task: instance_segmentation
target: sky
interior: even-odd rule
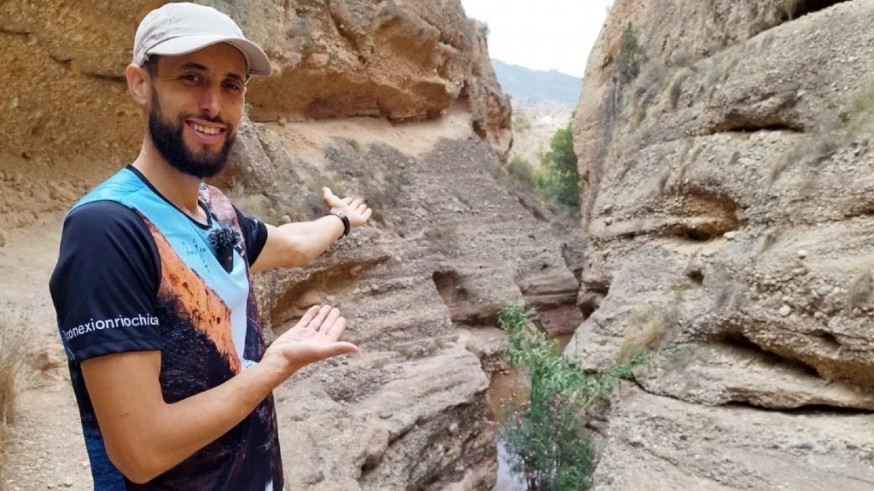
[[[488,42],[490,57],[512,64],[536,70],[554,70],[581,78],[584,73],[587,58],[599,34],[607,13],[607,7],[613,0],[460,0],[468,17],[485,22],[489,28]]]

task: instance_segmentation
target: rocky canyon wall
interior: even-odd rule
[[[581,239],[562,226],[532,196],[500,186],[495,176],[510,146],[509,107],[489,65],[483,25],[467,19],[458,1],[245,0],[204,2],[227,11],[252,39],[262,44],[276,67],[276,76],[250,83],[248,117],[240,127],[230,168],[214,182],[227,190],[241,209],[276,224],[321,215],[318,190],[327,184],[340,195],[365,195],[375,211],[371,224],[356,231],[308,267],[256,277],[268,339],[286,330],[308,306],[324,302],[339,306],[347,320],[347,339],[360,345],[361,354],[308,367],[275,391],[287,482],[292,490],[490,489],[495,480],[495,437],[485,405],[489,371],[501,369],[502,334],[494,325],[501,304],[523,300],[540,309],[543,326],[564,331],[581,320],[574,306],[581,263]],[[129,99],[123,78],[137,21],[161,1],[0,0],[0,108],[0,265],[0,307],[26,313],[27,344],[14,347],[27,353],[17,395],[18,417],[12,428],[2,482],[11,489],[56,488],[91,489],[90,476],[75,403],[47,289],[48,278],[55,263],[63,212],[79,196],[135,157],[141,136],[141,117]]]
[[[505,159],[511,143],[509,104],[496,82],[485,47],[484,27],[466,17],[458,0],[426,2],[323,0],[273,1],[204,1],[232,15],[251,39],[261,44],[275,65],[275,76],[253,80],[248,89],[249,117],[254,121],[298,121],[361,116],[384,118],[394,122],[436,120],[456,104],[471,113],[470,126]],[[164,2],[152,0],[119,3],[112,1],[42,1],[6,0],[0,3],[0,55],[4,62],[0,72],[0,99],[5,116],[0,122],[0,149],[6,169],[0,180],[2,224],[29,223],[34,217],[14,212],[14,204],[40,195],[35,209],[46,211],[88,188],[93,170],[103,174],[135,157],[141,136],[140,114],[128,96],[123,73],[131,58],[133,33],[144,14]],[[24,175],[39,175],[37,182],[25,182]]]
[[[853,430],[874,421],[872,300],[874,160],[871,138],[874,88],[871,55],[874,3],[867,1],[774,0],[770,1],[675,0],[666,2],[617,0],[590,58],[573,130],[584,183],[583,208],[587,255],[579,301],[592,314],[578,330],[566,354],[595,369],[633,350],[664,351],[616,400],[605,427],[605,447],[595,489],[870,489],[874,482],[874,440]]]

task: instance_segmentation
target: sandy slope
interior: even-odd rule
[[[22,334],[22,346],[11,348],[26,350],[26,362],[22,371],[17,399],[18,418],[12,428],[7,469],[1,480],[10,490],[31,490],[65,486],[86,490],[90,485],[90,474],[82,438],[78,413],[71,387],[62,345],[57,334],[54,312],[48,290],[48,282],[57,257],[62,213],[53,213],[43,216],[39,223],[12,231],[7,238],[6,246],[0,249],[0,303],[6,312],[21,312],[26,321],[16,327]]]

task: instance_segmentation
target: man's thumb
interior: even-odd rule
[[[329,351],[331,357],[345,354],[358,353],[358,347],[352,343],[344,342],[335,342],[330,346]]]
[[[325,206],[329,208],[335,206],[336,196],[332,193],[331,189],[327,187],[322,187],[322,201]]]

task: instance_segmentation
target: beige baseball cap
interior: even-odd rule
[[[245,38],[239,26],[227,15],[211,7],[189,3],[169,3],[148,13],[140,23],[135,36],[133,56],[133,63],[142,66],[148,59],[150,55],[162,55],[171,56],[187,54],[217,43],[228,43],[239,49],[247,59],[249,75],[269,76],[272,71],[272,66],[267,56],[259,46]]]

